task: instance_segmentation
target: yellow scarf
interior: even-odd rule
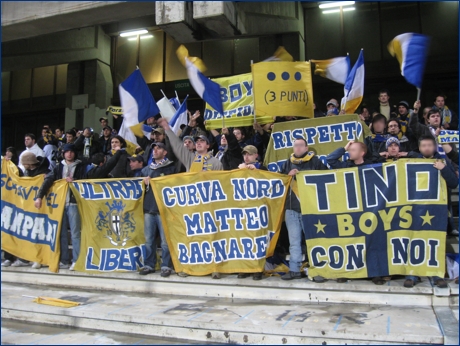
[[[308,162],[313,156],[314,158],[315,153],[313,152],[308,152],[307,154],[300,158],[295,157],[294,154],[291,154],[290,159],[291,163],[296,164],[300,164],[304,162]]]
[[[208,164],[207,162],[212,156],[208,153],[209,154],[203,155],[196,154],[195,158],[190,167],[189,171],[192,172],[199,172],[203,171],[212,170],[212,164]]]

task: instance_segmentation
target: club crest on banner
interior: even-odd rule
[[[131,239],[130,234],[134,232],[135,230],[136,223],[132,213],[124,212],[126,205],[119,201],[114,201],[110,205],[108,201],[104,204],[108,207],[108,212],[100,211],[95,221],[98,230],[106,232],[105,238],[109,239],[110,243],[115,246],[126,246],[127,241]]]

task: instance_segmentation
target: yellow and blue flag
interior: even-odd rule
[[[314,73],[323,77],[331,80],[341,84],[345,84],[345,83],[350,71],[350,60],[348,55],[345,57],[338,57],[330,59],[322,60],[311,60],[311,62],[315,64],[315,69]]]
[[[364,80],[365,74],[364,59],[363,50],[361,50],[360,54],[357,61],[350,72],[345,82],[344,87],[344,98],[342,98],[341,109],[345,111],[346,114],[353,114],[359,106],[362,101],[364,93]]]
[[[396,57],[400,65],[402,77],[403,75],[407,82],[421,89],[427,54],[428,51],[430,38],[427,36],[421,34],[411,33],[407,33],[396,36],[388,45],[388,49],[391,55]]]

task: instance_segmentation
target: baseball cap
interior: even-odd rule
[[[72,151],[76,153],[76,149],[74,144],[65,144],[63,147],[62,152],[65,153],[67,151]]]
[[[398,138],[394,137],[390,137],[386,142],[386,146],[387,150],[388,148],[391,144],[396,143],[400,148],[400,142]]]
[[[155,148],[153,147],[157,146],[163,149],[166,149],[166,147],[164,143],[159,142],[155,142],[151,144],[151,148]]]
[[[258,154],[258,150],[255,146],[251,145],[248,145],[244,147],[242,153],[244,154],[245,152],[252,155],[253,154]]]
[[[35,154],[31,152],[24,152],[21,156],[21,163],[24,164],[32,164],[30,165],[38,164],[39,162],[37,159]]]
[[[102,120],[108,121],[108,118],[106,117],[103,117],[99,118],[100,123]]]
[[[198,135],[200,136],[196,136],[194,139],[195,142],[199,139],[203,140],[207,142],[207,144],[210,144],[209,139],[208,140],[207,136],[203,135]]]
[[[183,137],[183,141],[184,143],[186,139],[187,141],[187,139],[192,141],[194,144],[195,140],[192,136],[185,136]]]
[[[102,129],[104,130],[108,129],[112,131],[112,128],[111,127],[107,125],[108,126],[106,126]]]
[[[134,155],[128,158],[130,161],[134,161],[143,162],[143,157],[140,155]]]
[[[158,127],[154,129],[153,128],[152,133],[156,132],[161,134],[165,134],[165,132],[163,128],[159,127]]]
[[[326,105],[326,107],[330,104],[335,105],[333,106],[337,107],[339,106],[336,100],[334,99],[332,99],[328,101]]]

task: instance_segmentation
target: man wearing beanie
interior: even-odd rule
[[[408,156],[408,152],[402,152],[400,151],[401,147],[401,143],[397,137],[391,137],[387,139],[385,147],[386,147],[386,151],[381,153],[380,154],[380,158],[376,161],[380,163],[386,162],[390,162],[398,160],[400,158],[404,158]]]
[[[61,225],[60,242],[61,247],[60,264],[60,269],[68,269],[71,261],[68,245],[68,234],[67,230],[70,226],[72,243],[72,263],[69,270],[74,270],[75,262],[77,261],[80,251],[81,229],[81,221],[77,206],[76,200],[70,188],[67,193],[63,217]],[[35,202],[35,206],[38,210],[42,205],[42,200],[48,192],[53,182],[64,178],[69,183],[75,180],[84,179],[86,170],[84,165],[80,160],[76,160],[76,147],[72,144],[65,144],[62,151],[64,159],[48,174],[47,174],[43,183],[37,194]]]
[[[395,118],[399,121],[400,125],[400,128],[403,135],[407,132],[408,128],[409,120],[412,115],[413,111],[409,109],[409,105],[407,101],[400,101],[398,104],[398,113]]]

